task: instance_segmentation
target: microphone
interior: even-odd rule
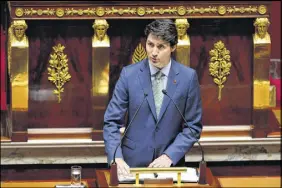
[[[144,97],[142,101],[132,118],[130,122],[125,130],[120,142],[115,149],[113,157],[113,161],[111,165],[110,174],[110,186],[117,186],[119,183],[118,179],[117,166],[115,159],[116,153],[119,146],[121,146],[123,140],[125,135],[129,128],[132,124],[132,123],[139,111],[145,100],[148,95],[146,91],[144,91]]]
[[[197,142],[199,146],[201,151],[202,157],[199,167],[199,178],[198,183],[201,184],[206,184],[206,161],[204,159],[204,152],[200,143],[197,138],[196,141]],[[195,134],[194,133],[188,125],[187,121],[186,120],[181,112],[179,108],[174,101],[168,94],[166,90],[163,89],[162,92],[164,95],[168,96],[173,103],[174,105],[177,109],[182,118],[192,134],[193,134],[194,138],[196,138]]]

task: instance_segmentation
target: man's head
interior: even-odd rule
[[[102,41],[104,38],[106,34],[106,32],[109,27],[109,26],[106,20],[104,19],[96,19],[93,24],[93,27],[97,37],[98,37],[98,40]]]
[[[147,54],[149,59],[152,64],[153,65],[158,68],[162,68],[168,64],[170,60],[171,54],[176,48],[176,45],[178,41],[178,36],[176,27],[173,21],[172,21],[168,19],[160,19],[154,21],[146,26],[145,30],[146,42],[146,48]]]
[[[270,21],[269,23],[268,18],[257,18],[254,23],[254,25],[256,29],[258,35],[261,39],[264,38],[267,32],[268,28],[270,24]]]
[[[22,40],[25,34],[26,28],[27,30],[27,25],[25,21],[23,20],[17,20],[13,21],[11,26],[13,31],[13,33],[17,40],[20,41]]]
[[[187,34],[187,30],[189,26],[189,24],[187,20],[188,19],[177,19],[176,18],[175,23],[178,33],[178,35],[179,39],[186,35]]]

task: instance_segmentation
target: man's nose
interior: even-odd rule
[[[152,54],[153,56],[157,56],[159,52],[157,48],[153,48]]]

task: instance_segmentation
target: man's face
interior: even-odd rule
[[[20,26],[15,26],[14,31],[14,33],[16,37],[18,40],[22,40],[22,39],[24,35],[25,30],[24,26],[18,25]]]
[[[175,50],[176,46],[172,47],[169,45],[171,44],[161,39],[154,35],[150,34],[149,35],[146,42],[146,49],[148,57],[153,66],[157,67],[158,68],[162,68],[168,64],[170,60],[171,57],[171,53]]]
[[[177,26],[177,28],[178,36],[181,37],[185,35],[186,33],[187,27],[183,24],[181,24]]]
[[[96,28],[96,30],[97,36],[99,40],[103,40],[104,37],[106,33],[106,27],[103,25],[98,25]]]

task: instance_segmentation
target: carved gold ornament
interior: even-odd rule
[[[239,8],[235,6],[231,7],[229,7],[228,6],[227,11],[229,14],[238,13],[242,13],[240,14],[247,13],[254,13],[258,12],[258,10],[257,6],[250,6],[246,8],[247,7],[239,7]]]
[[[22,8],[16,8],[15,13],[16,16],[19,17],[23,16],[24,12]]]
[[[177,13],[181,16],[185,15],[186,13],[186,8],[183,6],[179,6],[177,10]]]
[[[140,17],[141,16],[145,15],[146,12],[144,7],[138,7],[137,9],[137,13]]]
[[[46,10],[40,9],[37,10],[32,8],[28,9],[24,9],[24,12],[22,8],[17,8],[15,12],[16,16],[21,17],[24,15],[27,16],[31,16],[35,15],[40,16],[44,15],[51,16],[55,14],[55,10],[50,8],[44,9]],[[23,12],[23,13],[21,12],[22,10]]]
[[[258,9],[258,12],[261,14],[265,14],[267,11],[267,7],[263,5],[260,5]]]
[[[57,8],[56,10],[56,14],[59,18],[60,17],[64,16],[64,9],[60,8]]]
[[[117,14],[121,15],[125,14],[129,14],[133,15],[136,14],[136,8],[131,8],[129,7],[125,9],[121,8],[117,9],[113,7],[111,8],[106,8],[106,15],[112,15]]]
[[[217,13],[217,7],[211,7],[211,6],[204,8],[203,7],[197,8],[194,6],[192,7],[187,7],[187,13],[190,14],[194,14],[198,13],[202,14],[207,13]]]
[[[136,48],[135,47],[134,53],[132,59],[132,63],[135,63],[140,61],[146,58],[147,56],[147,54],[144,48],[140,42]]]
[[[210,75],[214,77],[213,81],[217,84],[219,89],[218,95],[218,99],[220,102],[221,98],[221,92],[224,86],[224,82],[226,82],[226,76],[230,74],[231,63],[230,60],[230,51],[226,49],[224,44],[222,41],[218,41],[218,42],[214,44],[214,49],[212,49],[209,53],[211,57],[210,60],[209,65],[209,69]]]
[[[103,7],[98,7],[96,11],[97,16],[103,16],[105,13],[105,11]]]
[[[38,9],[37,13],[40,17],[43,13],[43,10],[42,9]]]
[[[111,7],[100,7],[78,8],[56,8],[56,12],[54,8],[39,9],[33,8],[21,8],[19,7],[15,9],[15,13],[17,17],[22,17],[23,15],[28,16],[34,16],[32,15],[41,16],[51,16],[55,15],[60,18],[66,16],[81,16],[85,15],[90,16],[97,16],[101,17],[106,15],[117,15],[121,16],[125,14],[126,15],[150,16],[155,15],[172,14],[182,16],[196,14],[206,14],[204,13],[212,14],[216,14],[225,15],[226,13],[231,14],[242,13],[240,14],[249,13],[255,13],[264,14],[267,12],[267,8],[265,5],[255,6],[251,5],[247,6],[224,6],[222,5],[216,6],[211,6],[204,7],[194,6],[173,6],[175,7],[168,6],[164,6],[159,8],[152,6],[148,6],[146,7],[142,6],[136,7],[118,8],[113,6]]]
[[[226,7],[224,6],[219,6],[218,8],[218,12],[220,15],[224,15],[226,12]]]
[[[48,80],[53,83],[54,83],[57,89],[56,89],[52,92],[56,95],[58,95],[58,103],[62,102],[61,101],[61,93],[64,92],[64,88],[63,87],[66,82],[70,80],[71,76],[68,72],[69,69],[67,64],[68,60],[66,54],[63,53],[63,50],[66,48],[59,43],[58,45],[53,47],[54,53],[50,55],[49,65],[51,65],[48,68],[48,76],[49,74]]]

